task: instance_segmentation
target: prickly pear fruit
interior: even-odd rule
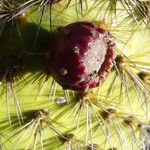
[[[69,89],[77,91],[82,91],[87,92],[91,89],[98,86],[103,82],[110,71],[114,60],[114,52],[113,45],[114,47],[114,42],[110,35],[108,31],[100,27],[96,28],[92,23],[86,22],[76,22],[63,27],[58,28],[56,32],[52,36],[49,47],[46,53],[47,64],[47,68],[50,73],[57,82],[65,89]]]

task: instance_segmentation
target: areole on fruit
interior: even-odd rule
[[[113,64],[114,58],[115,58],[113,46],[114,46],[114,42],[108,31],[100,27],[96,28],[92,23],[86,22],[75,22],[64,27],[58,28],[56,32],[52,36],[47,52],[46,51],[47,57],[46,56],[47,64],[47,69],[58,83],[65,89],[69,89],[77,91],[82,91],[87,92],[91,89],[101,84],[105,79],[109,73]]]

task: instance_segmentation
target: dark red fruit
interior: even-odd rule
[[[69,89],[77,91],[83,91],[87,92],[92,88],[96,87],[103,82],[110,71],[114,60],[114,52],[113,47],[114,43],[110,35],[105,29],[101,28],[97,28],[92,24],[88,22],[77,22],[71,24],[64,27],[58,28],[58,30],[53,34],[47,54],[47,69],[58,83],[65,89]]]

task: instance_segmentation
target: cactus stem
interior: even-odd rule
[[[19,8],[21,5],[21,3],[15,0],[2,0],[0,3],[0,35],[4,29],[6,25],[6,24],[11,23],[12,25],[16,25],[20,23],[26,22],[27,18],[27,17],[26,13],[20,13],[17,15],[15,15],[19,12],[17,12]]]
[[[107,110],[105,108],[105,102],[104,102],[97,100],[95,96],[90,92],[86,93],[82,92],[81,93],[77,93],[77,97],[76,98],[77,102],[72,110],[68,113],[67,118],[74,112],[75,112],[74,120],[73,121],[72,125],[74,125],[76,118],[77,120],[77,125],[76,127],[77,131],[80,125],[80,118],[83,114],[84,111],[85,115],[85,119],[86,127],[85,131],[86,137],[86,144],[87,146],[89,139],[89,135],[90,137],[90,140],[92,144],[93,142],[93,121],[92,117],[94,117],[96,121],[97,123],[98,121],[98,125],[103,132],[103,133],[107,140],[111,148],[112,146],[110,142],[109,138],[107,134],[99,117],[97,110],[94,109],[97,108],[98,110],[102,110],[106,112]],[[90,135],[89,134],[90,131]]]
[[[11,127],[11,121],[9,105],[9,92],[10,94],[9,90],[10,90],[12,94],[15,107],[18,119],[20,124],[22,123],[20,122],[24,122],[23,121],[22,115],[18,100],[17,99],[14,85],[15,79],[16,81],[21,80],[21,77],[23,73],[23,64],[22,60],[18,57],[14,56],[7,56],[5,57],[1,57],[0,64],[0,81],[2,84],[5,80],[6,84],[6,104],[8,119]]]
[[[140,67],[139,69],[138,64],[130,59],[130,56],[128,57],[123,54],[121,54],[117,56],[114,62],[114,68],[116,71],[114,77],[112,81],[112,85],[109,88],[107,94],[108,97],[110,93],[113,89],[114,83],[116,82],[117,78],[118,75],[121,81],[120,87],[120,97],[121,99],[121,95],[125,92],[126,95],[128,100],[128,103],[132,113],[133,113],[132,108],[130,94],[131,87],[133,89],[136,94],[139,101],[142,107],[143,103],[145,103],[145,108],[143,108],[143,110],[144,112],[146,108],[146,115],[148,119],[148,108],[147,110],[148,102],[148,92],[146,88],[143,85],[140,79],[136,74],[136,72],[140,70]],[[142,95],[141,93],[142,91]]]
[[[50,112],[46,109],[41,109],[36,112],[31,120],[32,121],[30,121],[23,126],[16,132],[10,137],[12,137],[17,135],[18,134],[19,134],[14,142],[16,141],[17,142],[15,147],[16,149],[18,145],[24,138],[25,140],[25,135],[26,137],[28,133],[30,138],[28,140],[28,144],[27,142],[26,149],[28,149],[29,148],[32,141],[33,140],[34,140],[33,147],[34,150],[36,149],[37,145],[38,134],[40,137],[40,145],[42,150],[44,149],[43,139],[41,138],[43,138],[42,133],[43,128],[45,128],[47,127],[51,132],[56,134],[60,136],[62,135],[61,132],[56,129],[55,125],[60,125],[59,123],[52,119],[51,118]]]
[[[66,149],[75,149],[73,148],[77,149],[80,148],[78,149],[85,147],[84,145],[85,145],[83,142],[83,141],[78,140],[75,135],[71,133],[66,133],[68,134],[62,134],[64,135],[59,138],[62,143],[63,141],[64,149],[68,150]]]

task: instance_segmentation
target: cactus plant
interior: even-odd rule
[[[55,149],[74,150],[80,149],[87,150],[144,150],[150,148],[150,118],[149,114],[150,82],[150,64],[149,62],[150,54],[149,50],[150,46],[149,34],[150,8],[149,0],[122,0],[118,1],[114,0],[110,1],[102,0],[40,0],[0,0],[0,93],[1,91],[0,100],[1,110],[0,123],[0,149],[19,150],[27,149],[40,150],[51,150]]]

